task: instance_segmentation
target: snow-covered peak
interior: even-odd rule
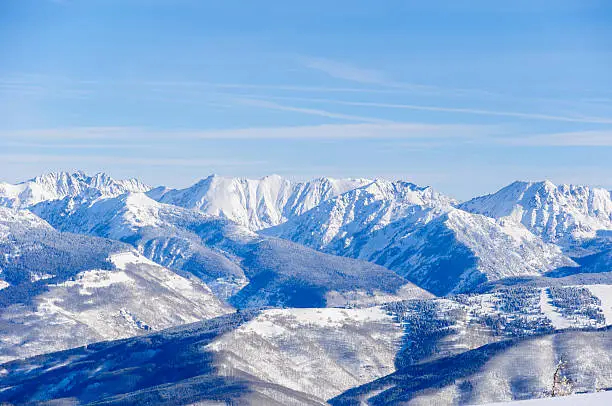
[[[58,172],[41,175],[27,181],[16,184],[0,183],[0,205],[16,208],[26,208],[44,201],[60,200],[66,197],[79,197],[84,199],[95,197],[111,197],[130,192],[146,192],[152,188],[136,179],[116,180],[104,173],[98,173],[90,176],[81,171],[71,172]]]
[[[226,218],[255,230],[259,230],[283,223],[289,218],[302,213],[314,207],[324,200],[370,182],[362,179],[346,179],[340,180],[329,178],[320,178],[305,183],[293,182],[278,175],[272,175],[257,179],[235,178],[212,175],[187,188],[178,190],[169,190],[155,189],[148,195],[161,202],[201,211],[205,213]]]
[[[515,182],[493,194],[476,198],[464,203],[460,207],[465,210],[495,218],[508,218],[521,223],[534,233],[540,236],[546,241],[558,243],[566,247],[570,247],[576,242],[594,238],[599,230],[612,230],[612,201],[611,192],[605,189],[574,185],[556,185],[549,181],[540,182]]]
[[[483,282],[518,276],[536,276],[559,267],[576,265],[573,261],[563,255],[559,247],[545,242],[540,238],[534,235],[521,224],[511,221],[499,220],[457,209],[453,209],[436,218],[425,225],[406,235],[398,235],[379,253],[378,262],[437,295],[469,291]],[[399,220],[397,227],[402,230],[401,224],[404,220]]]
[[[429,187],[420,187],[412,183],[401,181],[390,181],[378,179],[365,185],[324,201],[311,210],[290,220],[286,223],[268,232],[314,248],[340,255],[347,255],[366,259],[385,242],[375,241],[372,234],[377,231],[400,219],[404,219],[414,225],[425,222],[453,208],[456,202],[452,199],[437,192]]]

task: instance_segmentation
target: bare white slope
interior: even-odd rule
[[[264,381],[277,384],[318,397],[322,402],[354,386],[365,383],[393,372],[395,355],[399,347],[402,334],[400,327],[387,312],[378,307],[363,309],[275,309],[265,311],[254,319],[214,341],[206,348],[219,354],[217,365],[221,374],[230,376],[246,373]]]
[[[612,285],[606,285],[601,284],[597,285],[593,285],[585,286],[585,288],[589,289],[593,295],[599,299],[601,303],[601,308],[606,321],[606,325],[612,325]]]
[[[341,180],[329,178],[322,178],[303,183],[296,183],[275,175],[267,176],[260,179],[230,178],[213,175],[188,188],[179,190],[152,190],[150,196],[161,202],[193,209],[197,209],[205,213],[227,218],[253,230],[257,230],[283,223],[289,217],[300,214],[314,207],[324,200],[370,182],[364,179],[347,179]]]

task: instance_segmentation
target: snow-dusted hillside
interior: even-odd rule
[[[7,285],[0,293],[0,361],[69,348],[102,340],[122,338],[217,316],[230,311],[230,307],[221,303],[203,282],[187,279],[142,257],[128,246],[111,240],[58,232],[49,225],[29,212],[0,208],[0,277]]]
[[[188,188],[179,190],[171,190],[163,188],[154,189],[148,194],[153,198],[161,202],[192,209],[197,209],[205,213],[223,217],[248,227],[253,230],[257,230],[280,224],[293,216],[298,215],[316,206],[324,200],[370,182],[364,179],[342,179],[322,178],[303,183],[292,182],[277,175],[268,176],[260,179],[231,178],[212,175]]]
[[[32,210],[49,221],[60,230],[82,233],[115,239],[132,244],[145,256],[176,271],[188,272],[204,280],[220,296],[240,307],[255,307],[273,305],[308,307],[354,303],[370,303],[429,295],[387,269],[367,262],[327,255],[297,244],[269,237],[261,237],[235,223],[196,211],[157,202],[143,194],[126,194],[116,198],[102,199],[76,207],[70,199],[37,205]]]
[[[372,259],[436,294],[445,294],[451,292],[467,292],[484,282],[519,276],[540,275],[547,271],[566,266],[574,266],[573,262],[561,252],[559,247],[544,242],[520,224],[504,221],[497,222],[491,218],[454,209],[412,232],[392,241],[377,254]]]
[[[557,243],[566,248],[573,248],[579,243],[597,237],[599,234],[612,231],[612,199],[611,192],[607,190],[585,186],[563,185],[557,186],[548,181],[534,183],[526,182],[515,182],[493,194],[476,198],[464,203],[460,207],[465,210],[495,218],[507,218],[516,222],[520,222],[535,234],[542,237],[545,241]]]
[[[393,359],[398,347],[402,332],[390,315],[377,308],[360,309],[279,309],[267,310],[258,315],[248,312],[236,313],[216,319],[155,334],[116,342],[107,342],[69,351],[41,356],[0,366],[0,401],[20,403],[70,397],[82,404],[95,400],[111,404],[157,404],[171,398],[173,404],[190,404],[196,402],[227,402],[235,404],[278,405],[324,404],[328,397],[339,394],[350,387],[384,376],[394,370]]]
[[[98,236],[126,242],[137,248],[143,255],[159,264],[177,271],[184,271],[196,276],[210,285],[217,295],[226,298],[234,294],[248,282],[243,270],[236,258],[228,252],[233,246],[246,244],[257,236],[247,229],[221,219],[179,207],[160,203],[141,193],[125,194],[115,198],[101,199],[79,204],[72,198],[67,198],[60,201],[46,202],[34,206],[31,210],[48,221],[59,230]]]
[[[486,405],[489,406],[604,406],[612,404],[612,391],[599,391],[601,392],[582,394],[577,394],[565,396],[539,398],[535,399],[505,402]]]
[[[90,198],[100,196],[116,196],[129,192],[145,192],[152,189],[136,179],[116,180],[101,172],[90,177],[82,172],[69,173],[65,172],[59,172],[39,176],[30,180],[16,184],[0,183],[0,206],[15,208],[26,208],[40,202],[63,199],[68,196],[84,198]]]
[[[597,331],[569,331],[520,340],[501,341],[453,356],[402,368],[388,376],[351,390],[331,400],[331,405],[348,405],[363,402],[372,405],[406,404],[413,405],[471,405],[550,396],[555,380],[555,372],[562,361],[558,379],[566,378],[571,381],[571,389],[577,392],[590,392],[612,389],[612,329]]]
[[[391,315],[379,307],[359,309],[278,309],[266,310],[255,318],[212,342],[206,348],[217,355],[215,365],[222,376],[234,376],[243,374],[314,396],[322,402],[352,387],[386,375],[394,371],[394,360],[401,341],[402,331]]]

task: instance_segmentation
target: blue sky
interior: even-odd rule
[[[612,2],[584,0],[451,1],[279,0],[0,0],[0,180],[14,182],[48,171],[82,169],[90,172],[105,171],[116,177],[136,176],[150,183],[182,187],[209,174],[255,177],[276,173],[300,180],[318,176],[402,178],[431,186],[459,198],[491,192],[516,179],[612,186]]]

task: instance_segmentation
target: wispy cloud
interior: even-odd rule
[[[258,99],[237,98],[233,101],[242,104],[262,108],[276,110],[293,112],[335,119],[371,123],[391,123],[393,121],[376,118],[354,115],[331,112],[326,110],[309,108],[304,108],[291,106],[280,104]]]
[[[419,123],[351,123],[302,126],[272,127],[208,130],[156,130],[138,127],[91,127],[0,132],[0,141],[4,140],[3,145],[9,144],[15,146],[32,145],[62,148],[66,145],[70,148],[121,148],[125,146],[134,149],[144,147],[154,148],[174,141],[205,140],[341,140],[374,139],[392,141],[394,144],[383,144],[391,147],[414,148],[424,149],[459,143],[476,143],[483,145],[612,147],[612,130],[567,132],[529,135],[517,133],[512,135],[516,130],[502,126],[486,125],[433,124]],[[160,158],[125,158],[110,156],[74,156],[67,154],[73,159],[104,161],[123,163],[129,162],[163,166],[177,164],[179,160],[186,166],[203,166],[228,162],[224,160],[191,160]],[[47,157],[52,160],[53,155],[32,155],[7,154],[0,155],[0,159],[18,162],[23,159],[34,161],[40,157]],[[130,139],[129,144],[121,144],[122,139]],[[77,142],[99,140],[95,144]],[[229,160],[230,165],[240,164]],[[69,144],[62,144],[67,140],[73,141]]]
[[[143,129],[135,127],[79,127],[57,128],[38,129],[28,130],[4,131],[0,131],[0,139],[11,140],[17,140],[22,141],[26,139],[49,140],[91,140],[128,139],[138,133],[144,135]]]
[[[157,80],[142,81],[138,80],[130,81],[73,79],[43,75],[24,74],[0,77],[0,92],[13,95],[46,96],[69,98],[82,98],[86,96],[93,96],[100,91],[108,92],[124,90],[134,92],[166,92],[174,94],[199,95],[216,90],[234,91],[238,94],[250,93],[254,91],[264,91],[310,93],[330,93],[399,94],[409,92],[407,89],[391,88],[320,86],[312,86],[289,84],[216,83],[203,81]]]
[[[569,115],[558,115],[509,111],[490,110],[473,108],[449,107],[425,105],[384,103],[376,102],[353,101],[329,99],[270,96],[267,98],[278,100],[276,99],[295,101],[353,106],[381,108],[439,112],[469,114],[476,115],[510,117],[526,119],[584,123],[603,124],[612,124],[612,119],[608,118],[595,117],[591,117],[580,115],[575,116]]]
[[[504,143],[511,145],[524,146],[558,146],[575,147],[579,146],[594,147],[612,147],[612,130],[605,130],[601,131],[589,131],[567,132],[534,135],[509,138],[502,138],[498,141]]]
[[[432,85],[399,82],[391,79],[384,73],[380,71],[360,68],[347,63],[324,58],[303,58],[306,67],[312,69],[322,72],[334,78],[350,81],[358,83],[379,86],[397,91],[415,93],[458,95],[472,95],[492,97],[500,97],[501,95],[486,90],[476,89],[468,89],[436,86]]]
[[[412,123],[358,123],[354,124],[331,124],[306,126],[264,127],[233,129],[207,130],[155,130],[137,127],[83,127],[0,132],[0,139],[22,140],[26,139],[43,140],[47,142],[51,140],[97,140],[129,139],[131,143],[198,139],[241,140],[278,139],[298,139],[311,140],[334,139],[410,139],[421,138],[425,139],[442,138],[471,140],[500,132],[501,128],[497,126]]]
[[[36,148],[45,149],[49,148],[72,149],[92,149],[96,150],[101,149],[132,149],[155,148],[157,147],[154,145],[138,143],[140,144],[126,143],[75,143],[41,142],[16,142],[10,141],[8,142],[0,142],[0,146],[20,148]]]
[[[305,58],[304,60],[307,67],[311,69],[317,70],[335,78],[366,84],[387,85],[391,82],[380,72],[373,70],[363,69],[341,62],[323,58]]]
[[[94,164],[110,166],[115,165],[121,165],[138,166],[140,165],[166,167],[208,167],[213,166],[226,167],[249,166],[255,166],[266,164],[266,161],[252,161],[220,159],[195,159],[173,158],[160,158],[152,157],[148,158],[132,157],[104,156],[98,155],[94,156],[54,154],[4,154],[0,156],[3,163],[49,163],[70,165],[73,164]]]

